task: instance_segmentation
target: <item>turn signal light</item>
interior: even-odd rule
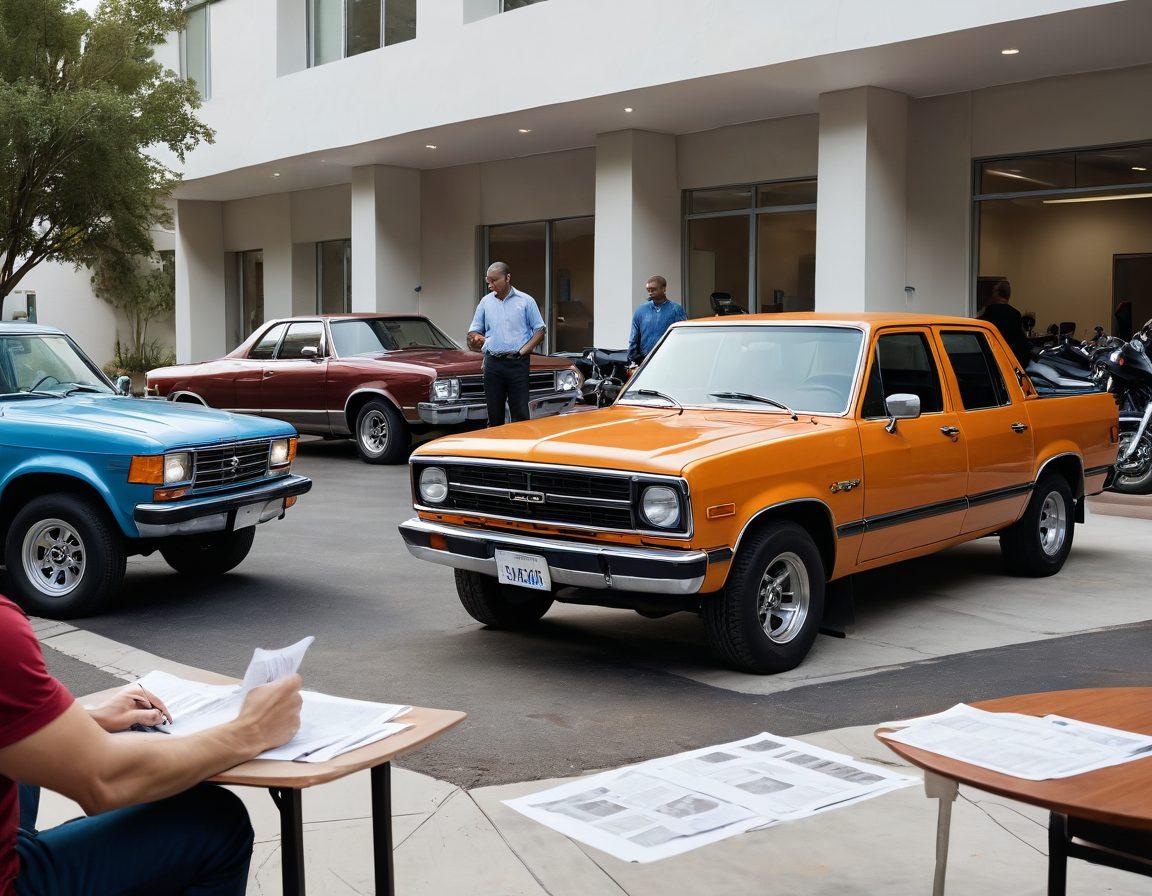
[[[289,439],[289,463],[291,463],[295,460],[297,453],[298,438],[294,437]]]
[[[285,509],[289,508],[295,505],[297,501],[297,496],[290,496],[286,498],[284,505]]]
[[[1114,424],[1110,426],[1109,435],[1111,444],[1118,444],[1119,440],[1119,430],[1118,425]]]
[[[708,507],[706,511],[706,517],[711,520],[718,519],[735,515],[735,503],[728,503]]]
[[[429,545],[432,549],[444,551],[448,550],[448,545],[445,536],[438,534],[431,534],[429,537]]]
[[[164,481],[164,455],[151,455],[149,456],[134,456],[131,461],[128,479],[130,483],[139,484],[162,485]]]
[[[186,495],[190,487],[185,486],[176,488],[156,488],[153,495],[155,501],[159,502],[176,500]]]

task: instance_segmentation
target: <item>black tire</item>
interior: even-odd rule
[[[1152,495],[1152,430],[1144,434],[1134,456],[1129,462],[1131,469],[1126,473],[1121,467],[1117,467],[1116,474],[1109,490],[1118,493],[1136,495]],[[1121,433],[1119,454],[1124,454],[1135,432]]]
[[[255,525],[240,530],[208,536],[188,536],[166,540],[160,548],[160,553],[171,568],[182,575],[199,578],[220,576],[232,570],[246,558],[254,542]]]
[[[33,499],[16,514],[6,537],[5,560],[17,602],[30,614],[59,619],[95,615],[108,607],[119,590],[125,572],[126,554],[122,535],[102,503],[95,499],[75,494],[55,494]],[[26,563],[25,554],[26,541],[30,556]],[[43,548],[35,547],[38,540]]]
[[[554,601],[551,593],[500,584],[494,577],[466,570],[457,569],[454,573],[458,595],[464,608],[473,619],[491,628],[513,630],[527,628],[539,621],[547,612]]]
[[[353,434],[361,459],[370,464],[396,464],[404,462],[411,444],[411,434],[405,421],[393,405],[382,399],[371,399],[361,408],[357,415],[355,429]]]
[[[793,669],[801,663],[809,651],[818,632],[824,609],[826,574],[820,553],[810,534],[796,523],[783,522],[772,524],[747,538],[737,554],[723,591],[704,600],[704,619],[710,641],[730,665],[738,670],[758,674],[773,674]],[[773,613],[771,603],[761,608],[761,591],[771,571],[774,579],[785,573],[790,577],[779,585],[782,590],[790,585],[793,593],[807,594],[807,599],[793,597],[797,605],[792,613]],[[788,603],[770,588],[763,597],[768,602],[775,600],[777,610]],[[760,617],[763,608],[768,629]]]
[[[1075,504],[1071,487],[1065,477],[1050,473],[1038,482],[1022,518],[1000,534],[1000,545],[1005,567],[1010,574],[1028,577],[1047,577],[1059,572],[1071,550],[1075,528]]]

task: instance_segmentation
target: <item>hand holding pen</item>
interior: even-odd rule
[[[89,710],[90,715],[105,731],[116,732],[128,730],[136,726],[168,732],[161,726],[172,723],[171,713],[159,698],[140,685],[136,684],[125,687],[104,703],[99,706]]]

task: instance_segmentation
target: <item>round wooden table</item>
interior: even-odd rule
[[[959,783],[1043,808],[1057,814],[1128,828],[1152,831],[1152,756],[1068,778],[1034,781],[1009,776],[883,738],[892,728],[880,728],[875,734],[891,751],[924,770],[926,795],[939,799],[936,878],[933,893],[942,895],[946,865],[951,806]],[[1123,730],[1152,735],[1152,686],[1058,691],[1014,696],[973,703],[974,708],[994,712],[1009,712],[1040,716],[1053,714]]]

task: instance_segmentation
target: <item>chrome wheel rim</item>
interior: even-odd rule
[[[1152,441],[1145,436],[1140,442],[1131,456],[1126,461],[1117,463],[1117,472],[1128,477],[1137,478],[1145,474],[1152,463]],[[1123,456],[1127,451],[1135,434],[1130,432],[1121,435],[1117,453]]]
[[[1052,491],[1045,498],[1041,507],[1039,523],[1039,533],[1041,548],[1047,556],[1054,556],[1059,553],[1065,541],[1068,524],[1068,517],[1066,504],[1062,494],[1056,491]]]
[[[762,629],[770,641],[777,644],[786,644],[795,638],[802,628],[809,614],[811,591],[807,569],[797,554],[786,552],[779,555],[768,564],[759,583],[757,593],[757,614]]]
[[[373,455],[382,454],[386,447],[389,435],[387,419],[381,411],[373,410],[365,414],[360,424],[360,434],[361,444],[367,452]]]
[[[22,557],[24,573],[36,590],[50,597],[59,598],[67,596],[79,586],[85,573],[87,556],[84,542],[75,528],[59,518],[41,521],[28,530],[23,541]]]

